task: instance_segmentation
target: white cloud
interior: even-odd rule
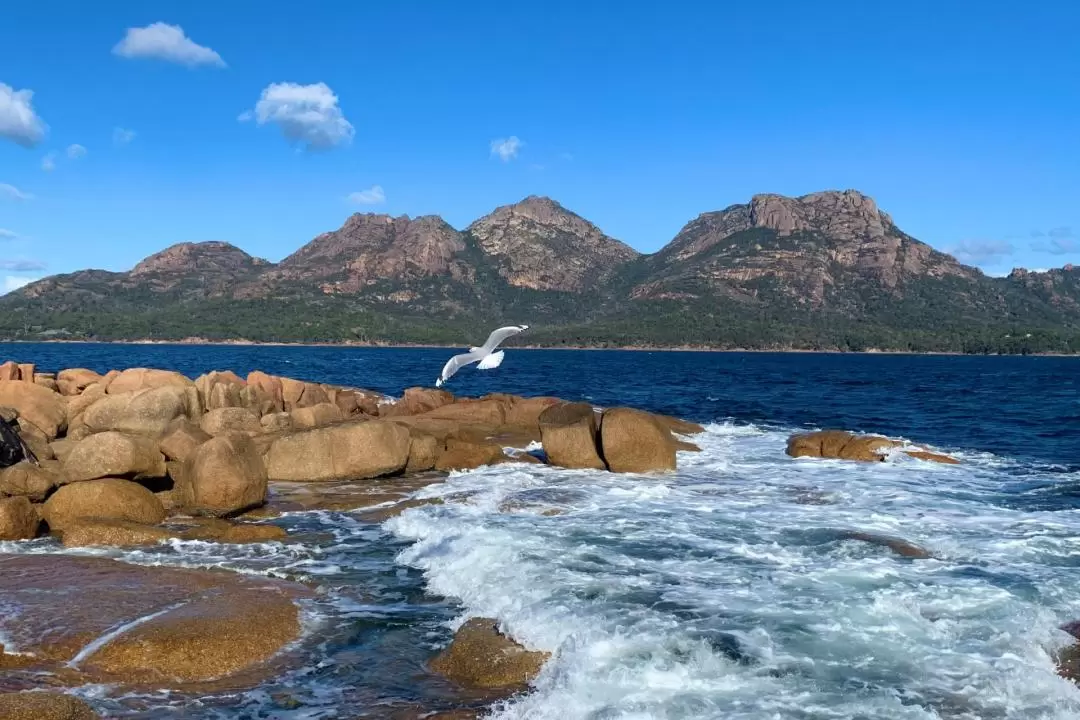
[[[948,252],[963,262],[979,264],[1014,254],[1014,247],[1009,242],[992,240],[988,241],[966,240],[949,249]]]
[[[384,203],[386,199],[385,193],[382,187],[378,185],[374,185],[370,188],[362,191],[354,192],[347,196],[347,201],[353,204],[360,205],[376,205]]]
[[[226,64],[219,54],[210,48],[199,45],[187,37],[180,26],[157,22],[143,28],[128,28],[125,36],[113,49],[114,54],[130,59],[143,58],[157,59],[193,67],[203,65],[226,67]]]
[[[46,125],[35,112],[32,106],[33,91],[26,89],[17,91],[10,86],[0,83],[0,137],[5,137],[26,148],[35,147],[42,139],[47,129]]]
[[[321,82],[308,85],[287,82],[272,84],[265,88],[253,111],[242,113],[238,119],[242,122],[254,119],[258,125],[277,123],[288,140],[302,144],[309,150],[326,149],[351,142],[354,135],[354,128],[345,118],[338,104],[338,98],[326,84]]]
[[[517,136],[510,136],[509,138],[501,139],[497,139],[490,142],[491,156],[498,156],[503,162],[507,162],[517,157],[519,150],[524,143]]]
[[[14,291],[40,279],[39,277],[27,277],[7,275],[3,277],[3,284],[0,290],[0,294],[5,294]]]
[[[57,153],[54,151],[46,154],[43,158],[41,164],[42,171],[50,172],[54,170],[56,166]]]
[[[136,136],[136,132],[132,130],[119,127],[114,128],[112,137],[114,145],[119,146],[125,145],[131,142]]]
[[[13,231],[6,229],[0,228],[0,240],[14,240],[19,238],[19,235]]]
[[[16,187],[10,184],[0,183],[0,198],[5,198],[17,201],[27,201],[33,199],[33,195],[21,191]]]
[[[67,148],[66,153],[69,159],[79,159],[85,157],[89,151],[84,146],[77,144],[72,144]]]

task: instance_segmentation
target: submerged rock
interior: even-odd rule
[[[901,443],[881,436],[872,435],[859,436],[846,431],[827,430],[793,435],[789,439],[786,451],[788,455],[795,458],[804,457],[830,458],[879,462],[884,461],[887,451]]]
[[[64,693],[31,691],[24,692],[0,694],[0,717],[4,720],[97,720],[101,717],[90,706],[80,699]]]
[[[950,456],[933,452],[916,450],[908,450],[905,454],[916,459],[943,464],[951,464],[949,465],[961,464],[959,460]]]
[[[1057,658],[1059,675],[1064,678],[1080,684],[1080,642],[1062,649]],[[1076,640],[1080,641],[1080,620],[1064,625],[1061,629],[1073,636]]]
[[[118,547],[133,547],[154,545],[172,539],[191,540],[235,544],[275,541],[287,539],[287,534],[284,529],[274,525],[262,525],[246,523],[235,523],[213,518],[191,518],[186,520],[172,521],[165,525],[150,525],[119,520],[78,519],[67,524],[62,533],[62,541],[65,547],[109,546]]]
[[[789,438],[786,453],[793,458],[807,457],[850,460],[868,462],[885,462],[891,449],[904,447],[904,442],[877,435],[857,435],[850,432],[838,430],[825,430],[812,432],[794,434]],[[909,449],[902,452],[916,459],[945,464],[959,464],[958,460],[946,455],[918,449]]]
[[[857,540],[886,547],[902,557],[917,559],[926,559],[934,557],[931,553],[918,545],[902,539],[879,534],[859,531],[850,531],[842,534],[843,539]]]
[[[67,665],[96,682],[151,685],[156,687],[232,677],[244,672],[243,681],[255,684],[260,678],[256,670],[300,634],[299,614],[295,601],[308,593],[299,585],[216,572],[132,565],[107,559],[54,555],[40,556],[0,555],[0,593],[12,611],[0,616],[0,631],[24,652],[30,653],[45,671]]]
[[[501,688],[510,689],[527,685],[539,672],[550,653],[535,651],[529,651],[499,631],[495,620],[484,618],[474,618],[465,623],[457,632],[451,644],[429,664],[434,671],[463,686],[488,689]]]

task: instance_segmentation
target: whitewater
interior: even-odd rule
[[[412,509],[385,523],[386,530],[410,542],[397,561],[423,571],[430,591],[457,599],[468,616],[493,617],[524,646],[554,653],[529,695],[503,703],[493,714],[497,719],[583,719],[724,718],[744,720],[1079,718],[1080,689],[1056,675],[1052,653],[1072,640],[1058,626],[1080,617],[1080,512],[1039,510],[1038,496],[1080,477],[1041,476],[1038,468],[1023,468],[1023,488],[1011,487],[1018,467],[994,455],[958,453],[964,464],[950,467],[910,459],[878,464],[788,458],[783,452],[788,430],[721,424],[696,437],[702,453],[680,453],[678,473],[668,476],[625,476],[533,466],[487,468],[454,476],[417,494],[446,502]],[[915,542],[933,555],[928,559],[904,558],[885,546],[844,538],[852,530]]]

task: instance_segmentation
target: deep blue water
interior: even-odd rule
[[[467,397],[495,392],[587,399],[604,406],[625,404],[708,422],[723,420],[797,427],[832,427],[901,436],[947,448],[983,451],[1072,470],[1080,468],[1080,358],[750,353],[528,350],[510,349],[501,368],[488,372],[463,369],[446,388]],[[308,380],[362,387],[397,395],[406,387],[432,384],[451,350],[380,348],[77,344],[4,344],[2,355],[23,362],[35,362],[42,371],[79,366],[101,371],[141,366],[173,369],[193,377],[211,370],[232,370],[242,375],[254,369]]]

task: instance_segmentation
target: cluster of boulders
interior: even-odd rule
[[[674,470],[676,450],[693,448],[675,436],[702,431],[700,425],[620,407],[601,414],[588,405],[502,394],[463,400],[441,390],[411,388],[396,402],[374,392],[295,380],[255,371],[243,378],[230,371],[208,373],[193,380],[177,372],[142,368],[100,374],[88,369],[67,369],[55,374],[36,372],[32,365],[0,364],[0,413],[13,424],[39,462],[24,461],[0,471],[0,539],[27,539],[49,531],[69,545],[143,544],[169,537],[212,539],[229,542],[273,539],[283,531],[271,526],[251,527],[224,521],[266,504],[270,482],[304,483],[361,480],[395,475],[471,469],[488,464],[549,462],[563,467],[635,472]],[[523,448],[542,438],[545,454],[506,453],[504,447]],[[175,522],[176,517],[218,518],[218,522]]]
[[[796,458],[805,457],[850,460],[868,462],[884,462],[890,457],[890,453],[897,449],[906,456],[921,460],[946,464],[959,464],[958,460],[950,456],[916,448],[904,442],[877,435],[860,435],[840,430],[824,430],[792,435],[789,439],[786,451],[789,456]]]

